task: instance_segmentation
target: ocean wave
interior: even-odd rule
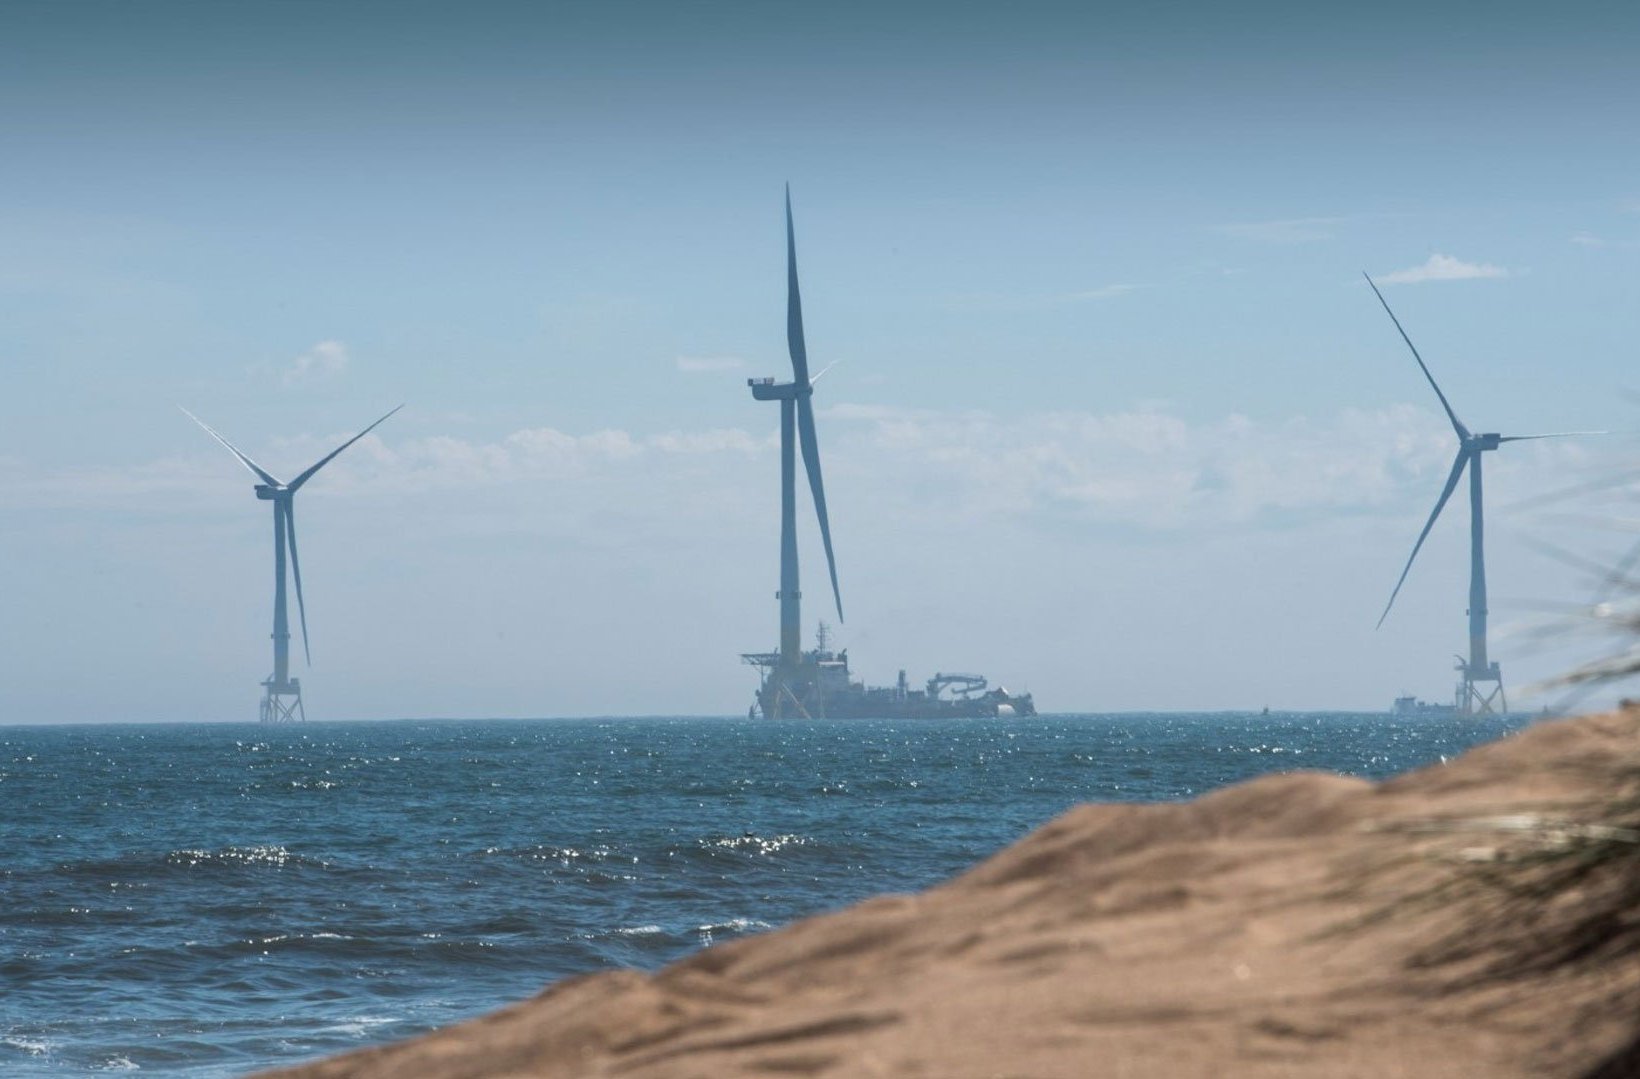
[[[725,921],[708,923],[696,927],[696,931],[700,946],[704,947],[712,945],[718,936],[737,936],[773,928],[771,923],[756,919],[737,917]]]
[[[330,790],[343,786],[339,781],[319,779],[304,779],[302,780],[289,780],[288,785],[291,789],[309,790]]]
[[[525,861],[556,862],[566,865],[576,862],[603,862],[619,856],[616,851],[606,846],[597,846],[582,848],[541,844],[516,847],[487,847],[472,853],[472,857],[495,857],[512,858]]]
[[[282,868],[287,866],[329,868],[331,864],[321,859],[312,858],[293,853],[287,847],[272,845],[247,846],[229,846],[214,850],[186,849],[169,852],[164,859],[168,864],[187,867],[214,865]]]
[[[16,1050],[34,1057],[44,1057],[50,1054],[53,1047],[51,1042],[43,1039],[14,1035],[0,1036],[0,1046]]]
[[[703,847],[741,851],[761,855],[771,855],[789,847],[805,846],[813,842],[810,838],[794,834],[782,834],[769,837],[763,837],[749,832],[738,836],[703,839],[700,842]]]
[[[705,933],[718,932],[731,932],[742,933],[772,928],[771,923],[756,919],[738,917],[721,922],[708,923],[697,927],[697,931]]]
[[[495,935],[530,933],[537,931],[540,925],[540,919],[532,912],[507,912],[472,922],[467,927],[469,931],[476,934]]]
[[[683,939],[661,925],[652,923],[641,923],[632,925],[608,927],[578,932],[573,936],[581,941],[610,943],[620,942],[646,950],[671,947],[679,940]]]
[[[316,1028],[313,1033],[318,1035],[337,1034],[354,1038],[364,1037],[373,1028],[400,1022],[399,1018],[382,1016],[356,1016],[342,1019],[331,1025]]]
[[[350,941],[355,939],[349,935],[326,932],[307,934],[300,933],[274,934],[258,938],[248,938],[246,943],[264,946],[306,941]]]

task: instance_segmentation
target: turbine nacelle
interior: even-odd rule
[[[1498,433],[1473,434],[1467,442],[1467,448],[1473,452],[1497,450],[1503,440],[1503,436]]]
[[[746,380],[755,400],[794,400],[812,395],[813,391],[812,385],[804,386],[794,382],[786,383],[777,383],[774,377]]]
[[[263,500],[275,500],[285,489],[281,486],[274,486],[266,484],[256,484],[254,490],[258,499]]]

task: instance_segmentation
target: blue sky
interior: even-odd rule
[[[1034,690],[1048,708],[1378,707],[1400,689],[1442,696],[1463,634],[1465,513],[1449,508],[1383,631],[1371,629],[1453,452],[1436,404],[1359,274],[1372,271],[1467,423],[1479,430],[1632,429],[1640,204],[1630,57],[1638,16],[1615,5],[1319,6],[826,5],[16,4],[0,9],[0,363],[0,593],[8,596],[0,721],[235,718],[248,712],[267,663],[267,521],[236,465],[173,408],[194,409],[276,473],[294,472],[395,403],[410,405],[305,489],[300,520],[315,651],[309,704],[328,717],[739,712],[752,686],[735,653],[769,646],[775,630],[775,412],[749,400],[745,376],[785,373],[780,186],[793,183],[811,357],[841,364],[822,385],[821,432],[855,669],[876,681],[967,667]],[[1598,560],[1624,547],[1622,499],[1510,511],[1534,495],[1629,467],[1631,436],[1509,448],[1488,460],[1494,624],[1515,625],[1588,598],[1587,579],[1534,547],[1546,541]],[[1545,649],[1518,633],[1500,646],[1512,684],[1551,674],[1606,642]],[[813,524],[804,525],[806,591],[822,596]]]

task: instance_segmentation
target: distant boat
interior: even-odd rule
[[[846,649],[836,653],[829,646],[827,627],[821,622],[817,648],[803,652],[799,663],[792,669],[782,671],[779,652],[743,654],[743,661],[763,671],[760,688],[748,715],[770,718],[1000,718],[1036,716],[1032,694],[1012,694],[1002,687],[990,687],[986,677],[974,674],[938,673],[920,689],[912,689],[903,669],[893,687],[869,687],[851,677]]]
[[[1392,715],[1399,717],[1444,717],[1457,715],[1459,710],[1456,704],[1421,701],[1411,695],[1396,697],[1391,710]]]

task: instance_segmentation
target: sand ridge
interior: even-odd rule
[[[1521,883],[1596,846],[1627,852],[1628,835],[1609,815],[1640,789],[1640,711],[1545,723],[1452,761],[1380,784],[1306,771],[1263,777],[1185,803],[1079,806],[948,883],[914,896],[890,896],[707,949],[651,975],[626,971],[566,979],[526,1002],[420,1038],[268,1074],[292,1079],[544,1076],[1134,1076],[1622,1076],[1640,1041],[1639,911],[1616,911],[1563,959],[1535,963],[1539,945],[1585,905],[1614,894],[1604,861],[1554,901],[1523,907]]]

